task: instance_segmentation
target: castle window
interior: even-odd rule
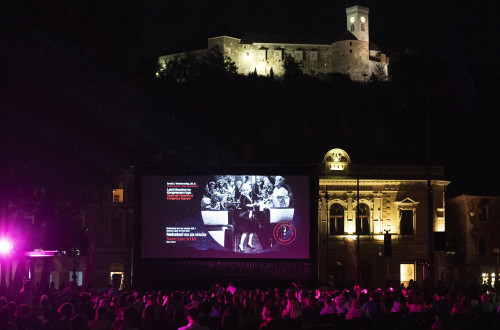
[[[349,46],[352,46],[352,42],[348,43],[351,45]]]
[[[267,50],[265,49],[260,49],[259,52],[259,60],[265,60],[263,61],[267,60]]]
[[[303,51],[299,50],[301,51],[295,51],[294,58],[297,61],[302,61],[303,59]]]
[[[341,204],[337,203],[334,203],[330,208],[330,227],[329,234],[332,235],[343,235],[345,234],[344,225],[344,208]]]
[[[355,27],[354,29],[354,25],[351,25],[351,31],[354,31]]]
[[[361,26],[361,31],[365,31],[365,27],[363,23]]]
[[[274,60],[277,61],[282,61],[283,57],[283,50],[279,49],[274,51]]]
[[[352,53],[352,49],[350,49],[350,53]]]
[[[311,51],[310,54],[310,58],[311,62],[313,62],[317,61],[317,51]]]
[[[247,50],[245,54],[248,58],[250,56],[250,52],[248,51]]]

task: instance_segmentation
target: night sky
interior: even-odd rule
[[[1,133],[0,146],[4,152],[1,168],[5,183],[19,184],[21,176],[24,185],[33,180],[57,190],[67,190],[67,181],[92,185],[103,183],[118,168],[136,164],[149,164],[163,154],[174,160],[181,152],[199,154],[200,147],[210,139],[196,116],[182,116],[176,107],[153,92],[148,81],[154,74],[155,59],[181,40],[213,35],[220,33],[239,35],[245,32],[271,32],[336,35],[345,29],[345,1],[319,0],[310,2],[261,0],[245,1],[200,0],[144,1],[42,1],[2,1],[0,11]],[[444,60],[450,68],[433,88],[437,100],[434,127],[442,132],[435,137],[434,160],[446,167],[451,179],[457,182],[451,193],[498,194],[499,176],[496,169],[500,156],[498,84],[500,55],[496,49],[498,24],[492,1],[387,1],[358,1],[370,8],[370,38],[393,59],[408,49],[417,50],[424,58]],[[329,148],[340,147],[349,153],[362,154],[349,144],[350,139],[334,139],[334,135],[303,133],[313,137],[300,144],[273,144],[283,161],[288,162],[288,155],[304,153],[317,144],[307,163],[319,162]],[[407,141],[395,135],[386,126],[385,133],[391,147],[384,157],[376,150],[361,160],[366,163],[422,163],[421,157],[410,152],[398,159],[398,153]],[[252,150],[266,149],[266,143],[255,139]],[[194,157],[199,166],[207,159]],[[250,164],[255,158],[250,157],[243,160]],[[408,104],[402,101],[400,105],[403,110]],[[415,113],[415,118],[423,117],[421,113]]]

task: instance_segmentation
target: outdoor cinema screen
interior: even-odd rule
[[[262,173],[258,175],[232,172],[217,175],[143,175],[140,180],[141,224],[141,258],[260,258],[309,259],[311,184],[310,175],[295,175]]]

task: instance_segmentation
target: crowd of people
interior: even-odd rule
[[[239,209],[248,204],[253,204],[261,208],[268,208],[273,207],[277,208],[292,207],[293,200],[290,187],[286,183],[284,177],[280,176],[269,177],[265,176],[242,176],[241,180],[236,180],[234,176],[226,176],[215,181],[211,181],[206,185],[201,204],[203,209],[221,210],[230,208]]]
[[[49,289],[39,293],[28,279],[15,297],[0,297],[0,329],[71,329],[147,330],[192,329],[220,330],[285,329],[494,329],[500,328],[500,316],[499,297],[492,291],[454,291],[443,292],[421,288],[414,282],[410,288],[363,289],[357,286],[350,289],[309,289],[293,284],[285,289],[272,288],[264,289],[244,289],[231,284],[224,286],[215,284],[207,290],[165,290],[148,292],[108,290],[100,292],[81,292],[72,283],[62,290]]]

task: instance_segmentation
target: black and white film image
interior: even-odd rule
[[[302,259],[309,258],[309,217],[310,189],[309,176],[279,175],[232,175],[177,176],[148,177],[143,180],[142,203],[142,256],[149,258],[285,258]]]
[[[228,249],[241,253],[256,253],[267,250],[275,244],[291,243],[295,238],[295,234],[293,230],[294,208],[294,198],[292,189],[283,176],[245,176],[225,176],[214,177],[214,181],[207,182],[201,202],[202,212],[202,217],[210,235],[221,245]],[[283,230],[275,230],[275,226],[282,223]]]

